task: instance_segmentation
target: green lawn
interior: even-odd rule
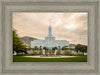
[[[87,56],[81,56],[69,58],[33,58],[20,56],[13,56],[13,62],[87,62]]]

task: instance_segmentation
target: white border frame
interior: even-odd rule
[[[98,13],[99,1],[97,1],[93,2],[94,0],[92,2],[84,1],[86,2],[80,1],[81,2],[74,1],[70,2],[63,0],[64,1],[59,1],[57,0],[49,2],[50,1],[38,1],[40,0],[35,1],[35,0],[27,2],[23,0],[21,0],[25,2],[14,1],[16,2],[8,1],[1,1],[1,8],[0,6],[2,13],[1,11],[0,17],[1,15],[1,22],[0,26],[1,34],[2,35],[0,40],[1,42],[1,46],[0,50],[2,55],[0,56],[2,60],[0,66],[2,66],[1,70],[1,74],[20,74],[24,74],[24,75],[28,73],[29,74],[58,74],[69,74],[73,75],[78,74],[76,75],[83,73],[81,74],[85,73],[90,74],[90,73],[94,75],[98,74],[98,58],[97,60],[98,54],[98,43],[99,45],[98,36],[99,38],[98,29],[99,29],[98,22],[99,21],[98,18],[99,14]],[[15,11],[20,12],[25,12],[23,11],[32,12],[87,12],[89,13],[88,22],[88,56],[88,62],[86,63],[82,62],[84,63],[75,62],[73,63],[71,62],[41,62],[35,63],[37,62],[23,63],[12,63],[12,58],[11,54],[12,46],[12,25],[11,21],[12,19],[12,15],[11,17],[12,12],[17,12]]]

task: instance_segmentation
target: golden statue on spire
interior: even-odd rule
[[[51,22],[51,18],[50,17],[49,22]]]
[[[51,18],[49,18],[49,24],[51,24]]]
[[[51,18],[49,18],[49,26],[51,26]]]

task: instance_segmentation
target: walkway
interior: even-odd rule
[[[38,58],[67,58],[78,57],[76,56],[23,56],[25,57]]]

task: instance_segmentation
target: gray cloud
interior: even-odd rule
[[[88,15],[85,11],[84,13],[13,13],[13,28],[17,30],[18,35],[21,37],[25,36],[29,36],[34,37],[40,39],[44,39],[44,37],[48,35],[48,31],[49,21],[50,17],[51,19],[52,32],[54,36],[55,36],[57,40],[67,40],[71,43],[75,43],[76,44],[78,43],[87,44],[87,19]],[[76,39],[77,41],[77,42],[75,41]],[[81,36],[81,40],[80,38]],[[81,41],[82,40],[84,41]]]

